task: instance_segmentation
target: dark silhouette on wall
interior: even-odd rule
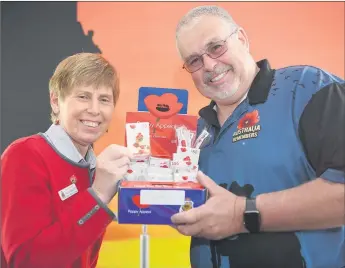
[[[66,57],[79,52],[91,52],[102,53],[92,40],[93,31],[85,35],[80,24],[77,20],[77,2],[1,2],[2,34],[1,62],[1,153],[13,141],[18,138],[45,131],[50,126],[50,112],[48,83],[50,78],[59,62]]]

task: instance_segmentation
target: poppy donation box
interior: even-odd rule
[[[134,158],[131,162],[125,178],[120,184],[118,194],[118,224],[163,224],[168,225],[172,224],[170,219],[173,214],[200,206],[206,202],[206,189],[196,181],[200,148],[204,134],[196,137],[198,117],[180,113],[188,101],[180,101],[177,95],[157,88],[158,94],[149,94],[142,99],[146,109],[136,112],[128,112],[126,116],[126,146],[133,152]]]

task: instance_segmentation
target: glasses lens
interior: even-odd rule
[[[228,48],[225,41],[220,41],[208,47],[207,52],[208,56],[214,59],[215,59],[223,55],[228,49]],[[194,57],[185,62],[184,67],[188,72],[192,73],[200,69],[203,65],[203,61],[201,56],[197,56],[199,57]]]
[[[201,57],[194,57],[190,59],[186,62],[185,63],[185,68],[190,72],[194,72],[199,69],[203,66],[203,63]]]
[[[219,57],[227,51],[227,47],[224,41],[220,41],[212,45],[208,48],[208,55],[214,59]]]

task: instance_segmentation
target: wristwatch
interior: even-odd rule
[[[260,213],[257,209],[256,204],[256,199],[254,198],[246,198],[246,206],[244,214],[244,225],[247,230],[251,233],[256,233],[260,232],[260,227],[261,223],[260,218]]]

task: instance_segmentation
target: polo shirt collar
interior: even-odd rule
[[[48,130],[44,134],[45,136],[56,149],[60,153],[72,161],[78,163],[84,163],[86,162],[90,164],[90,168],[92,169],[96,167],[96,157],[93,150],[91,146],[89,148],[86,155],[85,160],[81,155],[73,143],[71,139],[64,129],[59,125],[52,124]]]
[[[258,62],[257,61],[257,65],[260,69],[254,79],[248,92],[247,98],[250,105],[261,104],[259,103],[264,103],[267,99],[274,77],[275,70],[271,68],[269,63],[267,59],[265,59]],[[217,113],[215,107],[216,103],[212,100],[210,104],[200,109],[199,114],[206,122],[210,124],[220,128],[218,120]]]

